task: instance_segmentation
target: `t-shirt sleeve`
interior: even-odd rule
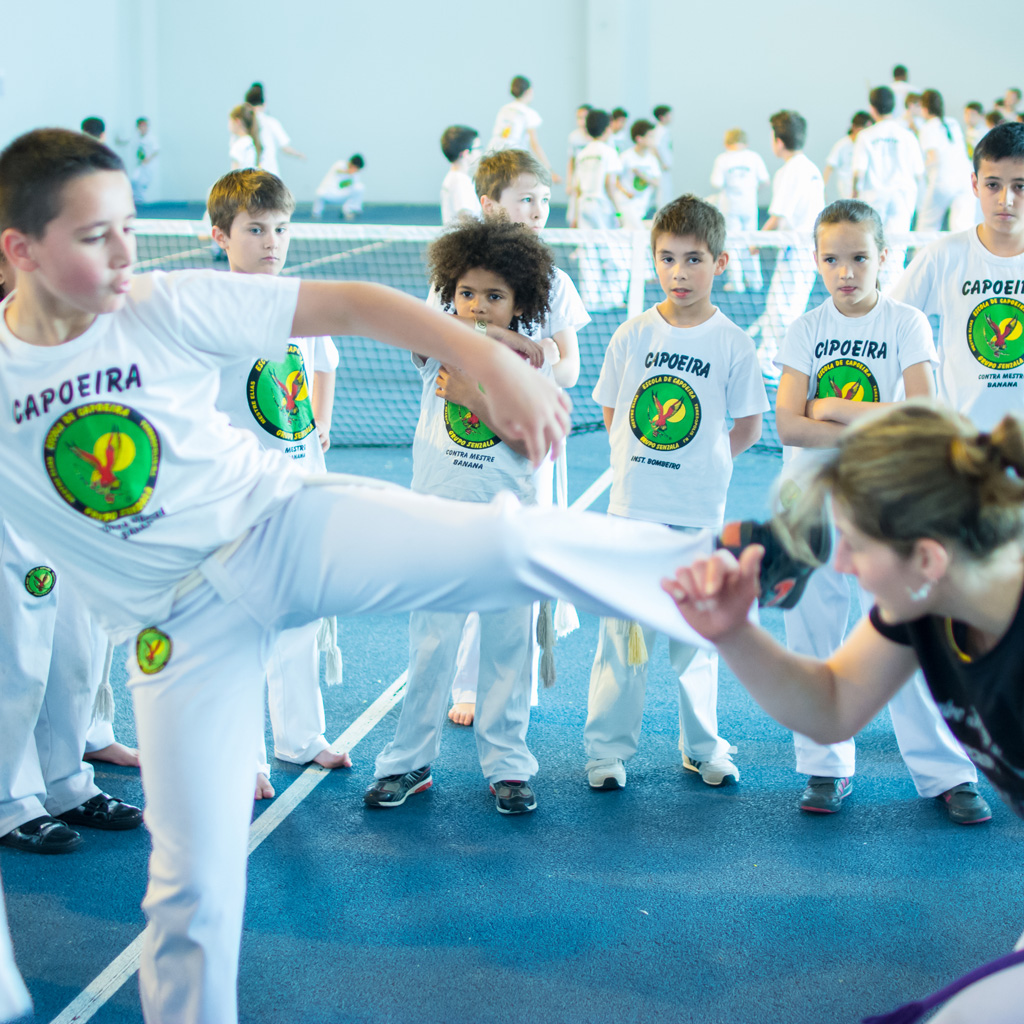
[[[322,336],[315,339],[314,354],[314,372],[332,372],[337,369],[340,360],[337,347],[332,338],[328,336]]]
[[[775,175],[771,200],[768,212],[770,216],[781,217],[791,221],[798,202],[798,185],[797,176],[783,167]]]
[[[140,288],[132,292],[142,300],[136,308],[142,319],[153,318],[156,333],[164,336],[170,328],[176,342],[213,357],[215,363],[248,357],[284,353],[295,315],[300,283],[298,279],[197,270],[147,275]]]
[[[608,345],[597,383],[592,393],[593,400],[603,407],[615,408],[618,400],[618,393],[621,381],[624,355],[632,330],[627,323],[617,329]]]
[[[525,129],[530,130],[534,130],[542,124],[542,119],[538,112],[531,107],[525,107],[524,112]]]
[[[939,268],[934,246],[928,246],[917,253],[896,284],[891,293],[892,298],[917,308],[926,315],[939,315]]]
[[[830,150],[825,162],[826,165],[834,168],[840,166],[840,157],[845,139],[845,138],[837,141]]]
[[[726,412],[734,419],[763,413],[770,409],[763,377],[754,345],[745,334],[736,347],[726,388]]]
[[[544,336],[549,337],[566,330],[579,331],[592,320],[583,304],[574,283],[565,272],[556,267],[553,275],[549,300],[550,306],[548,316],[542,325]]]
[[[811,376],[814,368],[812,346],[809,342],[811,331],[807,315],[800,317],[790,325],[775,357],[774,362],[780,369],[787,366],[798,372]]]
[[[906,623],[894,624],[888,624],[882,621],[878,607],[874,604],[869,613],[869,620],[877,632],[886,639],[903,646],[912,646],[909,629]]]
[[[934,367],[939,364],[931,326],[923,313],[917,309],[908,310],[909,316],[899,344],[899,359],[901,372],[912,366],[926,361]]]
[[[770,181],[770,177],[765,163],[762,157],[758,154],[754,152],[753,156],[755,160],[757,179],[759,183],[766,183]]]

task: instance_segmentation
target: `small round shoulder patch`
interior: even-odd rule
[[[171,657],[172,643],[168,635],[154,627],[147,627],[138,634],[136,645],[136,654],[139,667],[142,672],[148,675],[157,673],[165,667]]]
[[[47,566],[38,566],[33,568],[26,574],[24,583],[28,593],[35,597],[42,598],[51,593],[56,581],[55,570]]]

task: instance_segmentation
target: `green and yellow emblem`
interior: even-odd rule
[[[970,316],[967,328],[967,343],[972,353],[981,364],[990,369],[1003,370],[1012,369],[1024,363],[1024,303],[1014,299],[994,297],[979,304]]]
[[[629,421],[633,433],[642,444],[657,451],[672,451],[683,447],[692,441],[700,427],[701,409],[697,395],[687,382],[672,375],[660,375],[648,379],[641,384],[630,406]]]
[[[462,447],[476,450],[490,448],[500,443],[500,438],[475,414],[465,407],[446,401],[444,411],[445,426],[451,440]]]
[[[289,441],[302,440],[315,429],[309,383],[301,352],[298,346],[291,342],[284,360],[277,362],[261,359],[254,364],[247,381],[247,395],[250,411],[263,429],[277,438]]]
[[[26,591],[33,596],[39,598],[44,597],[51,593],[56,581],[56,575],[54,570],[47,566],[38,566],[33,568],[26,574],[24,582]]]
[[[108,522],[140,513],[152,497],[160,462],[160,441],[153,426],[132,408],[112,402],[97,402],[75,408],[62,415],[49,430],[44,443],[44,463],[51,480],[61,497],[77,511],[99,521]]]
[[[839,359],[822,366],[817,375],[817,398],[835,397],[860,402],[878,402],[880,397],[877,383],[870,369],[862,362],[852,359]]]
[[[158,673],[167,665],[172,653],[172,643],[168,635],[154,627],[147,627],[138,634],[136,642],[136,654],[139,667],[144,674],[150,675]]]

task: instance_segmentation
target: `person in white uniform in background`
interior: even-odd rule
[[[919,208],[916,228],[920,231],[936,231],[941,229],[948,212],[950,232],[964,231],[973,226],[975,219],[975,200],[971,187],[971,164],[968,158],[965,140],[958,122],[945,116],[943,96],[937,90],[927,89],[922,94],[922,104],[926,112],[926,119],[918,134],[925,165],[925,191]]]
[[[638,119],[629,130],[634,145],[620,154],[621,170],[619,177],[619,187],[618,202],[620,227],[626,230],[638,230],[649,211],[657,191],[657,186],[660,179],[660,164],[654,146],[654,124],[648,120]]]
[[[858,136],[863,129],[874,123],[873,115],[865,111],[858,111],[853,117],[847,133],[835,143],[827,156],[823,173],[823,181],[827,191],[830,181],[834,181],[834,191],[837,198],[845,199],[853,198],[853,160],[854,144]]]
[[[442,225],[447,226],[462,215],[481,217],[480,204],[474,186],[472,177],[479,155],[479,136],[475,129],[462,125],[451,125],[443,132],[440,142],[442,152],[451,166],[442,183],[440,199]]]
[[[251,105],[255,111],[263,147],[259,167],[280,177],[278,154],[282,152],[297,159],[306,160],[305,154],[291,146],[291,139],[279,120],[266,112],[264,86],[259,82],[254,82],[245,94],[245,102]]]
[[[578,224],[577,199],[574,174],[576,159],[579,153],[588,143],[590,139],[585,126],[587,113],[593,108],[591,104],[580,104],[576,111],[576,126],[569,134],[567,144],[568,153],[566,178],[565,178],[567,197],[567,223],[570,228],[576,228]]]
[[[673,149],[670,128],[672,121],[672,108],[667,105],[658,105],[653,108],[655,127],[653,142],[661,168],[656,205],[661,208],[674,198],[674,189],[672,181]]]
[[[550,163],[543,150],[536,132],[543,121],[538,112],[530,105],[534,94],[530,80],[524,76],[517,76],[512,79],[510,90],[513,99],[499,109],[492,132],[492,136],[484,152],[490,153],[505,149],[529,149],[548,171],[554,183],[560,182],[561,178],[552,171]]]
[[[748,148],[746,132],[734,127],[726,132],[724,138],[725,151],[716,157],[711,174],[711,186],[718,190],[718,206],[725,218],[727,235],[737,232],[757,231],[758,225],[758,194],[760,186],[769,182],[768,171],[761,156]],[[747,290],[760,291],[763,285],[759,256],[751,253],[748,245],[739,249],[730,249],[726,273],[725,290],[740,292]]]

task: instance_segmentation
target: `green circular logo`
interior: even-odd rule
[[[1024,363],[1024,303],[1017,300],[995,297],[982,302],[970,316],[967,328],[967,342],[972,353],[981,364],[992,369],[1012,369]]]
[[[648,188],[648,182],[640,176],[634,175],[633,184],[634,190],[637,192],[642,192]]]
[[[299,347],[292,342],[283,361],[273,362],[263,359],[256,362],[249,375],[247,386],[248,404],[253,415],[262,428],[277,438],[289,441],[302,440],[315,428],[308,378]]]
[[[444,411],[444,418],[447,431],[451,440],[463,447],[471,449],[486,449],[499,444],[500,440],[478,416],[465,407],[446,401]]]
[[[860,402],[878,402],[880,397],[877,383],[869,368],[860,361],[849,359],[839,359],[822,366],[817,375],[817,398],[835,397]]]
[[[699,399],[690,385],[680,378],[669,375],[661,375],[643,381],[630,406],[629,421],[632,431],[639,441],[648,447],[660,451],[670,451],[679,449],[692,441],[700,427],[701,411]]]
[[[148,627],[138,634],[136,644],[136,654],[139,667],[143,673],[149,675],[156,674],[164,668],[170,659],[172,651],[172,643],[168,635],[154,627]]]
[[[108,522],[139,513],[150,500],[156,482],[160,458],[160,441],[153,426],[132,408],[111,402],[97,402],[72,409],[60,417],[49,430],[44,445],[44,463],[51,480],[61,497],[77,511],[93,519]]]
[[[39,598],[45,597],[52,591],[56,581],[55,571],[49,566],[37,566],[29,571],[25,577],[25,588],[30,595]]]

